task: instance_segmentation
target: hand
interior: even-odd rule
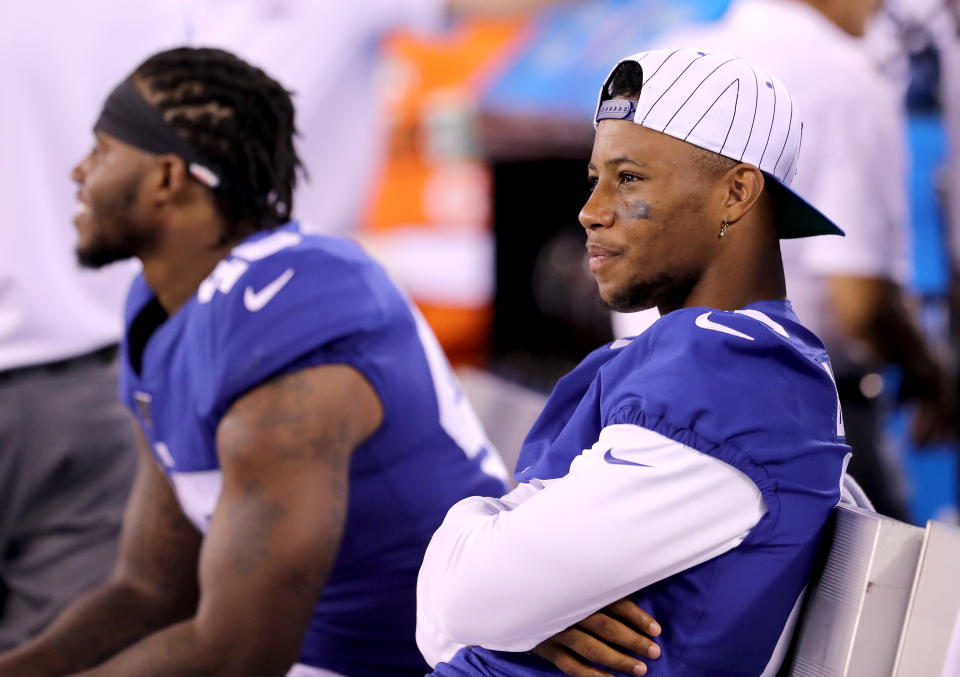
[[[660,634],[661,628],[652,617],[642,610],[630,598],[625,598],[589,616],[584,620],[546,640],[533,649],[534,654],[552,663],[565,674],[574,677],[611,677],[610,673],[591,667],[588,663],[595,663],[607,668],[638,676],[645,675],[647,670],[646,664],[625,653],[626,650],[655,659],[660,656],[660,647],[643,634],[655,637]]]

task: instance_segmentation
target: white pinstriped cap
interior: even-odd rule
[[[641,52],[621,60],[637,62],[641,67],[643,82],[638,102],[609,98],[609,77],[601,91],[594,119],[595,127],[602,119],[632,119],[638,124],[740,162],[754,165],[764,173],[778,213],[778,233],[782,239],[824,234],[844,234],[835,224],[789,188],[797,169],[803,127],[798,109],[785,85],[774,76],[754,67],[744,59],[728,53],[678,49]]]

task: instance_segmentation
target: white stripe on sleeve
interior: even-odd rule
[[[759,489],[747,476],[726,463],[642,427],[622,424],[605,427],[597,442],[574,460],[566,477],[522,485],[501,499],[472,497],[455,504],[429,544],[418,579],[417,642],[430,664],[449,659],[460,646],[476,645],[495,650],[526,651],[596,611],[648,585],[717,556],[739,545],[767,510]]]

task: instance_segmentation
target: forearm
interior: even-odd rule
[[[231,641],[214,628],[206,627],[195,617],[162,630],[127,648],[102,665],[73,677],[180,677],[188,674],[195,677],[224,677],[246,674],[268,677],[281,677],[290,667],[290,660],[257,646],[255,641]]]
[[[95,666],[121,650],[157,630],[180,620],[184,616],[169,605],[145,595],[132,586],[118,581],[107,583],[75,601],[40,635],[18,648],[0,657],[0,673],[6,677],[50,677],[69,674]]]

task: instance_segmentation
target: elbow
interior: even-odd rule
[[[485,567],[477,565],[483,558],[466,546],[467,539],[461,534],[447,534],[442,526],[428,547],[419,573],[417,589],[418,615],[421,619],[421,623],[461,645],[487,646],[487,627],[490,623],[489,616],[496,613],[497,595],[489,579],[491,572]]]
[[[471,596],[455,595],[434,606],[431,616],[439,632],[461,645],[486,647],[492,649],[491,642],[490,629],[484,617],[489,613],[489,609],[477,609],[476,602]]]
[[[514,564],[509,546],[511,538],[504,534],[497,516],[482,511],[472,517],[458,514],[456,505],[448,515],[447,520],[435,534],[425,554],[418,581],[418,613],[428,626],[444,637],[460,645],[475,646],[504,651],[527,651],[540,642],[528,643],[521,638],[536,619],[529,617],[531,613],[539,613],[542,606],[525,604],[524,585]]]
[[[524,619],[522,597],[505,597],[506,582],[457,572],[445,577],[446,581],[436,581],[439,585],[432,595],[428,592],[421,597],[430,623],[442,635],[460,645],[479,646],[492,650],[511,651],[526,651],[532,649],[538,642],[531,643],[522,636],[529,630],[531,622]]]
[[[476,608],[477,601],[473,595],[464,594],[459,586],[444,585],[445,592],[429,604],[429,615],[434,625],[440,633],[462,645],[483,645],[483,637],[481,615],[489,610]]]
[[[462,607],[463,601],[460,593],[461,589],[455,582],[457,575],[448,567],[438,566],[439,562],[431,561],[431,553],[428,549],[427,557],[420,571],[417,588],[418,622],[418,633],[427,627],[445,637],[455,641],[460,644],[467,644],[462,639],[465,630],[469,632],[469,628],[464,628],[462,620],[457,613]]]

